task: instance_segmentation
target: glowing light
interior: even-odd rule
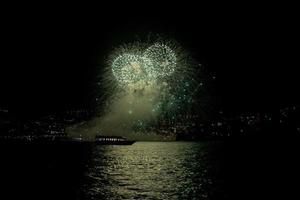
[[[122,84],[134,84],[140,81],[147,81],[155,79],[159,77],[163,77],[168,76],[174,72],[175,70],[177,59],[175,52],[168,46],[163,44],[155,43],[155,44],[146,49],[142,56],[135,53],[130,54],[126,53],[120,55],[113,61],[112,66],[112,70],[114,75],[118,81]]]
[[[199,94],[198,91],[203,91],[206,87],[199,87],[205,85],[199,78],[199,73],[195,73],[197,68],[199,70],[198,63],[194,62],[186,51],[182,49],[176,42],[168,41],[163,42],[157,40],[150,43],[141,43],[137,42],[130,44],[124,44],[113,51],[109,57],[107,67],[102,75],[101,86],[102,93],[106,92],[105,96],[101,97],[98,102],[100,112],[106,114],[103,118],[113,119],[114,126],[118,127],[120,123],[125,125],[132,132],[144,132],[156,130],[155,126],[161,123],[167,123],[174,128],[182,120],[182,116],[190,113],[192,109],[199,104],[199,101],[194,101],[194,97]]]
[[[155,76],[167,76],[173,73],[175,70],[177,59],[176,55],[173,50],[166,45],[157,43],[147,48],[144,54],[144,56],[148,58],[152,61],[153,67],[155,70],[153,74]]]
[[[125,84],[129,84],[136,83],[139,81],[147,79],[148,71],[151,69],[152,65],[151,61],[147,58],[138,55],[128,54],[124,54],[119,56],[114,60],[114,61],[112,65],[112,70],[114,75],[119,82]]]

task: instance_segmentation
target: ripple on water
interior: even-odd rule
[[[88,165],[89,169],[85,179],[85,183],[81,192],[86,199],[92,199],[96,198],[103,199],[198,199],[209,199],[216,178],[215,175],[210,173],[210,168],[214,163],[210,157],[207,145],[203,143],[189,142],[138,142],[130,146],[98,146],[95,148],[92,162]]]

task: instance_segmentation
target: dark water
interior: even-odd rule
[[[240,199],[254,199],[267,198],[271,192],[267,189],[274,178],[278,178],[278,171],[274,171],[276,165],[271,165],[270,158],[274,157],[274,148],[269,148],[268,142],[258,142],[254,140],[233,140],[235,141],[212,142],[138,142],[129,146],[96,146],[89,144],[49,144],[45,145],[37,144],[13,144],[1,143],[0,148],[0,199],[37,199],[42,200],[49,199],[53,200],[60,199],[66,200],[139,199],[194,199],[207,200]],[[282,154],[275,154],[277,158],[290,156],[295,154]],[[281,144],[276,142],[276,148]]]
[[[214,152],[215,145],[197,142],[138,142],[130,146],[99,146],[94,149],[92,159],[88,165],[88,168],[85,176],[83,185],[80,190],[80,199],[204,199],[222,199],[224,195],[223,179],[221,171],[222,167],[220,163],[220,159],[216,159]]]

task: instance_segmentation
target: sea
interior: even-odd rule
[[[1,199],[58,199],[87,200],[142,199],[160,199],[164,200],[171,199],[198,199],[202,200],[241,199],[252,199],[261,196],[256,196],[264,184],[265,168],[257,163],[266,159],[264,153],[263,156],[250,145],[239,142],[210,141],[198,142],[177,142],[137,142],[132,145],[66,145],[62,144],[34,145],[0,146],[1,154],[0,182],[1,186]]]
[[[223,180],[219,172],[217,161],[210,153],[211,150],[209,144],[198,142],[138,142],[130,146],[98,146],[94,149],[92,159],[88,166],[84,183],[81,189],[82,199],[184,199],[210,199],[215,197],[224,195],[223,186]]]

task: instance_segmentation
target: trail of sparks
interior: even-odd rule
[[[164,41],[159,41],[127,44],[115,49],[109,57],[107,66],[104,70],[99,80],[102,95],[98,99],[99,109],[101,112],[97,127],[96,129],[108,134],[114,134],[111,129],[116,129],[117,135],[122,130],[121,132],[138,133],[148,134],[153,130],[162,129],[161,125],[166,125],[174,129],[180,121],[181,124],[184,117],[196,111],[199,104],[197,95],[203,91],[203,82],[198,78],[197,66],[188,53],[175,42],[168,40]],[[169,134],[165,132],[162,134]]]

